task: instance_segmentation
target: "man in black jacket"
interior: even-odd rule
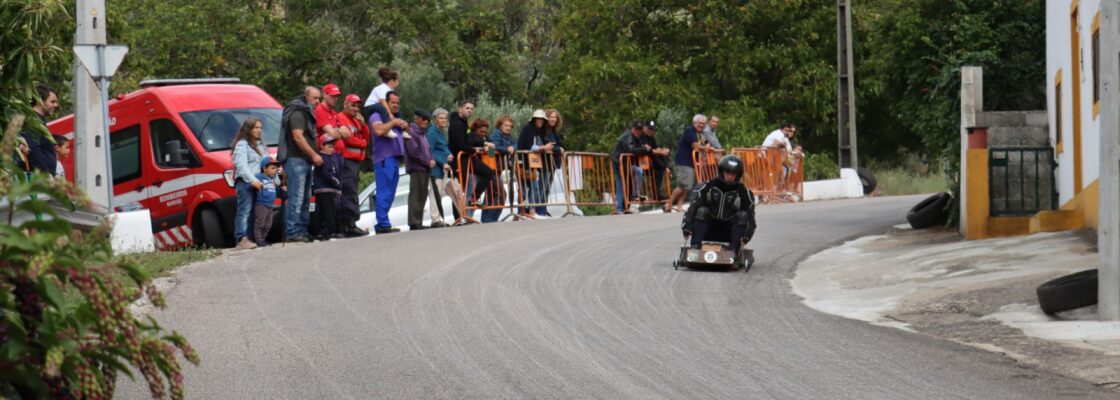
[[[450,121],[448,131],[449,148],[452,156],[454,157],[450,165],[454,172],[458,167],[459,152],[463,152],[472,153],[474,150],[470,146],[468,142],[469,133],[469,120],[474,110],[474,104],[469,100],[464,100],[459,103],[458,111],[450,114]]]
[[[754,206],[754,195],[741,182],[744,169],[742,160],[735,156],[724,156],[718,163],[719,175],[700,186],[697,198],[691,203],[682,223],[682,230],[685,237],[691,237],[689,246],[699,249],[703,241],[727,242],[737,251],[752,238],[756,228]]]
[[[20,134],[26,141],[28,145],[28,164],[31,170],[37,170],[50,175],[54,175],[57,169],[57,157],[54,138],[48,133],[28,130],[24,130]],[[58,98],[56,93],[48,87],[43,85],[39,85],[35,87],[37,97],[32,100],[32,109],[45,130],[47,123],[46,117],[54,113],[58,106]]]
[[[282,162],[288,185],[288,201],[284,209],[285,240],[292,242],[307,242],[311,240],[308,226],[310,222],[310,201],[312,186],[312,168],[323,165],[323,158],[318,154],[316,122],[313,111],[318,105],[322,97],[321,91],[317,87],[309,86],[304,89],[303,95],[297,97],[287,104],[282,114],[281,135],[276,158]]]
[[[625,184],[630,184],[636,179],[639,183],[641,178],[641,168],[633,168],[628,172],[632,175],[637,175],[631,179],[623,179],[621,172],[620,159],[621,155],[626,154],[643,155],[649,153],[651,149],[649,145],[639,143],[642,132],[642,123],[639,121],[635,121],[628,132],[624,132],[619,138],[614,149],[611,154],[612,169],[615,177],[615,187],[616,213],[630,213],[630,211],[626,206],[626,197],[624,190]]]

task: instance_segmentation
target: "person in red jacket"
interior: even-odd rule
[[[320,135],[326,135],[341,139],[338,129],[338,116],[340,115],[335,109],[341,93],[341,91],[338,86],[332,83],[329,83],[322,88],[323,99],[314,110],[317,130]]]
[[[337,220],[339,225],[336,231],[348,237],[368,236],[368,232],[357,227],[356,223],[360,216],[358,195],[359,167],[366,157],[366,149],[369,143],[370,133],[361,113],[362,101],[358,95],[352,93],[345,97],[343,109],[338,115],[338,133],[341,137],[341,144],[337,146],[344,160],[340,175],[341,187],[340,208]]]

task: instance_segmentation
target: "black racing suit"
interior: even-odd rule
[[[727,183],[718,177],[702,184],[697,190],[699,194],[691,204],[683,219],[682,229],[687,236],[691,232],[690,246],[698,249],[703,241],[727,242],[736,250],[751,239],[756,229],[753,193],[739,182]]]

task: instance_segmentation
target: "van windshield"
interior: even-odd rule
[[[240,108],[238,109],[222,109],[187,112],[180,114],[192,132],[207,152],[226,150],[231,148],[232,141],[242,123],[250,116],[258,118],[262,121],[262,138],[266,145],[273,146],[277,144],[280,135],[281,119],[282,110],[278,108]]]

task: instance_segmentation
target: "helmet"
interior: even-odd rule
[[[723,157],[722,157],[718,163],[718,169],[721,175],[724,172],[730,172],[735,174],[737,181],[741,179],[743,175],[744,169],[742,160],[738,157],[733,155],[728,155]]]

